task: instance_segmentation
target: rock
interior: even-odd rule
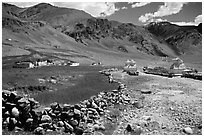
[[[142,116],[142,119],[146,121],[150,121],[151,119],[151,117],[149,116]]]
[[[94,108],[98,108],[97,104],[93,101],[92,102],[92,107]]]
[[[96,109],[92,108],[87,109],[89,110],[88,113],[91,113],[97,114],[98,113]],[[92,112],[90,112],[90,111],[91,111]]]
[[[132,135],[140,135],[142,132],[141,127],[137,126],[136,129],[135,127],[131,134]]]
[[[17,96],[17,93],[15,92],[11,92],[9,98],[10,96],[10,100],[13,102]]]
[[[33,119],[32,118],[28,118],[26,121],[26,123],[32,123],[33,121]]]
[[[42,115],[41,122],[44,123],[51,123],[52,122],[52,118],[48,115]]]
[[[14,117],[19,117],[20,112],[19,111],[16,107],[14,107],[11,112]]]
[[[57,102],[53,102],[55,103],[51,103],[50,106],[54,111],[57,107],[58,105],[58,103]]]
[[[105,130],[105,126],[101,125],[99,126],[99,130]]]
[[[93,129],[95,130],[99,130],[99,126],[100,127],[98,124],[94,124],[96,125],[93,125]]]
[[[74,130],[74,129],[70,124],[65,121],[64,120],[65,127],[68,131],[73,132]]]
[[[68,111],[71,107],[71,105],[69,104],[64,104],[63,107],[63,111]]]
[[[20,98],[22,99],[18,100],[18,103],[20,104],[24,103],[27,104],[31,103],[25,98]]]
[[[38,127],[34,130],[34,134],[39,135],[44,135],[45,133],[44,129],[42,127]]]
[[[4,117],[9,117],[10,115],[9,111],[6,111],[3,116]]]
[[[193,130],[189,127],[187,127],[183,129],[184,133],[189,134],[193,134]]]
[[[68,115],[68,119],[70,119],[74,116],[74,112],[69,112]]]
[[[35,98],[29,98],[28,101],[30,102],[31,108],[37,108],[41,105],[38,104],[40,103],[38,102],[35,100],[33,99]]]
[[[140,101],[133,101],[132,104],[133,106],[139,109],[144,107],[143,103]]]
[[[41,127],[43,127],[43,129],[49,129],[51,127],[51,123],[42,123],[38,125]]]
[[[7,90],[2,90],[3,95],[4,94],[9,95],[11,94],[11,91]]]
[[[8,130],[12,131],[12,129],[13,131],[16,125],[17,121],[15,118],[14,118],[8,118],[7,122],[8,120]]]
[[[105,135],[102,133],[97,131],[93,133],[95,134],[93,135]]]
[[[59,127],[63,127],[65,125],[63,121],[58,121],[57,124]]]
[[[114,89],[116,90],[112,90],[113,93],[118,93],[118,90]]]
[[[81,108],[79,104],[75,104],[74,107],[76,109],[80,110]]]
[[[77,126],[78,125],[78,121],[76,120],[71,120],[70,123],[72,126]]]
[[[23,131],[23,128],[16,127],[14,128],[15,132],[18,131],[16,132],[20,131]]]
[[[126,128],[126,131],[131,132],[132,130],[132,128],[130,124],[128,124]]]
[[[46,132],[53,132],[53,130],[49,129],[47,129]]]
[[[85,108],[81,108],[81,110],[83,113],[86,112],[87,109]]]
[[[81,114],[80,110],[79,110],[75,108],[74,110],[74,114],[77,115],[81,115]]]
[[[85,132],[84,131],[82,128],[78,127],[76,127],[74,131],[75,134],[77,135],[81,135]]]
[[[147,89],[141,89],[141,93],[144,94],[151,94],[153,92],[151,90]]]
[[[64,111],[62,111],[60,117],[63,122],[65,120],[68,119],[68,112]]]
[[[55,110],[52,112],[56,115],[60,114],[62,112],[59,110]]]
[[[60,133],[60,134],[64,133],[66,129],[64,128],[66,127],[58,127],[56,131]]]
[[[53,109],[51,107],[47,107],[43,109],[47,112],[49,112]]]
[[[18,104],[22,109],[23,107],[24,111],[29,111],[30,109],[30,102],[25,98],[20,98],[22,99],[18,100]]]

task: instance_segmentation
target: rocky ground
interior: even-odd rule
[[[99,135],[106,134],[122,135],[126,134],[139,135],[182,135],[187,134],[202,135],[202,81],[178,77],[170,78],[145,74],[140,71],[139,76],[131,76],[117,69],[109,69],[100,72],[109,77],[109,82],[119,82],[119,88],[109,92],[103,91],[87,100],[85,100],[75,105],[52,103],[48,108],[41,108],[38,103],[32,99],[18,96],[15,92],[3,91],[2,97],[3,134],[54,134]]]
[[[178,135],[191,134],[198,135],[202,134],[202,81],[178,77],[170,78],[159,76],[150,75],[140,72],[139,76],[137,77],[122,74],[124,77],[118,77],[119,74],[116,75],[117,80],[127,85],[128,89],[126,92],[130,95],[132,101],[135,100],[135,103],[127,107],[123,113],[122,111],[122,118],[119,122],[119,125],[113,134],[124,134],[125,129],[129,123],[134,131],[140,131],[144,135]]]

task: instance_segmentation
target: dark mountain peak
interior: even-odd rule
[[[21,11],[25,10],[25,8],[21,8],[11,4],[6,3],[2,3],[2,18],[6,17],[7,18],[17,18],[20,12],[23,12]]]
[[[6,3],[2,3],[2,6],[5,7],[13,7],[11,6],[16,7],[17,7],[17,6],[10,4]]]
[[[39,4],[38,4],[34,6],[28,8],[24,11],[21,13],[21,17],[26,18],[31,18],[29,17],[33,18],[31,17],[38,15],[36,14],[40,14],[46,11],[47,11],[57,8],[51,5],[52,4],[45,3],[41,3]]]

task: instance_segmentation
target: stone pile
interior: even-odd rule
[[[6,129],[10,131],[14,130],[29,131],[33,132],[35,134],[48,134],[52,132],[71,134],[81,135],[82,134],[94,134],[94,131],[101,131],[105,130],[103,123],[103,118],[109,114],[107,108],[116,104],[126,104],[130,103],[130,99],[129,95],[123,92],[127,89],[125,85],[120,83],[119,88],[110,92],[101,92],[97,95],[90,98],[79,103],[74,105],[66,104],[61,105],[56,102],[52,103],[49,107],[39,109],[41,108],[38,102],[31,98],[27,98],[19,96],[14,92],[3,90],[2,95],[2,109],[3,129]]]
[[[104,76],[108,76],[109,82],[110,83],[116,82],[118,81],[114,80],[112,73],[113,72],[115,72],[120,71],[116,68],[113,68],[109,69],[105,69],[101,71],[100,72],[100,73],[106,75]]]
[[[101,71],[99,71],[100,73],[106,75],[106,76],[110,76],[112,72],[115,72],[120,71],[116,68],[113,68],[109,69],[105,69]]]

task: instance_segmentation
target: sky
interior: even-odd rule
[[[83,10],[88,13],[95,17],[107,18],[107,19],[111,20],[115,20],[121,22],[128,23],[132,23],[138,25],[145,25],[151,22],[166,21],[179,25],[197,25],[202,22],[202,2],[146,2],[92,2],[91,1],[87,2],[47,2],[46,0],[46,2],[59,7],[75,8],[76,9]],[[20,7],[27,7],[35,5],[41,2],[6,2],[12,4],[13,4]]]

